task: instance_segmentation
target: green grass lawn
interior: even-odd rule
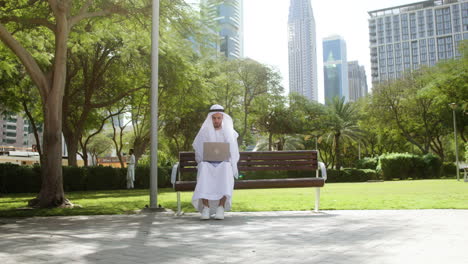
[[[321,188],[321,210],[356,210],[379,209],[468,209],[468,182],[449,180],[428,180],[361,183],[330,183]],[[127,214],[143,208],[149,203],[149,190],[117,190],[115,191],[103,191],[71,192],[66,195],[74,204],[78,204],[82,208],[64,209],[31,209],[25,208],[28,200],[33,198],[35,194],[13,194],[0,197],[0,216],[16,217],[21,216],[81,215],[116,214]],[[314,188],[292,188],[286,189],[235,190],[233,196],[233,206],[232,211],[262,211],[313,210],[315,193]],[[170,189],[159,189],[158,203],[167,208],[176,210],[176,194]],[[182,207],[185,212],[192,212],[196,210],[190,204],[192,192],[183,192],[182,196]]]

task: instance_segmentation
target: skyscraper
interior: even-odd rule
[[[366,96],[368,92],[367,79],[364,66],[359,65],[358,61],[349,61],[348,64],[348,69],[349,91],[349,101],[355,101],[361,97]]]
[[[291,0],[290,5],[288,24],[288,32],[289,38],[288,42],[289,60],[289,88],[290,92],[294,92],[302,95],[311,100],[318,101],[317,61],[315,20],[313,14],[312,8],[309,0]]]
[[[201,0],[201,10],[207,18],[216,21],[216,26],[218,30],[219,40],[215,45],[218,50],[228,58],[242,58],[243,56],[244,43],[243,38],[243,0]]]
[[[372,82],[376,83],[401,77],[404,72],[417,69],[422,65],[434,66],[439,60],[455,58],[459,56],[458,47],[461,40],[468,39],[468,0],[430,0],[372,11],[368,12],[370,16],[369,21],[369,29],[371,60]]]
[[[345,97],[345,101],[349,101],[348,72],[346,45],[344,39],[340,36],[334,35],[323,39],[323,53],[325,100],[331,100],[335,97]]]

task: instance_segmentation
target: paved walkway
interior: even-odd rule
[[[0,264],[19,263],[188,263],[351,263],[366,264],[407,263],[468,264],[468,210],[368,210],[364,211],[324,211],[320,213],[298,212],[227,213],[225,221],[200,221],[197,214],[187,214],[179,218],[167,213],[143,213],[138,215],[57,217],[18,219],[0,219]]]

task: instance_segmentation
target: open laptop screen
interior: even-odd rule
[[[221,142],[204,142],[203,149],[203,161],[225,161],[229,160],[230,156],[230,154],[229,143]]]

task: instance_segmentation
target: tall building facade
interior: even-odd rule
[[[459,56],[458,47],[461,40],[468,39],[468,0],[431,0],[377,10],[368,12],[370,16],[369,21],[369,30],[371,61],[371,74],[373,83],[400,78],[405,72],[417,69],[422,65],[433,66],[440,60],[451,59]]]
[[[359,65],[358,61],[349,61],[348,64],[348,70],[349,92],[349,101],[357,101],[361,97],[367,96],[368,91],[367,78],[364,66]]]
[[[218,30],[219,40],[215,45],[218,51],[225,55],[228,58],[243,58],[244,44],[243,15],[243,0],[201,0],[201,9],[205,18],[216,22],[215,26]]]
[[[0,116],[0,146],[9,146],[14,147],[17,149],[22,149],[31,148],[34,143],[35,145],[35,140],[32,133],[30,133],[31,129],[28,120],[25,119],[20,115],[13,113],[6,113]]]
[[[316,42],[316,27],[310,0],[291,0],[290,5],[288,23],[288,34],[289,38],[288,42],[289,68],[289,87],[290,93],[293,92],[300,94],[308,98],[309,100],[318,101],[317,59]]]
[[[346,43],[341,36],[331,36],[323,39],[323,62],[324,78],[325,100],[326,102],[336,97],[340,98],[344,97],[345,101],[349,101],[348,67],[347,60]]]

